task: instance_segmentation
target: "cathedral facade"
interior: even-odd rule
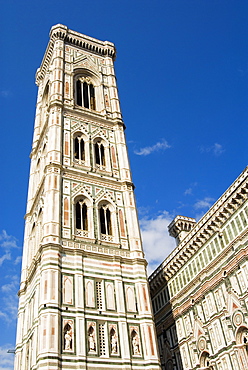
[[[143,254],[125,138],[114,69],[115,49],[113,43],[100,41],[73,31],[62,25],[56,25],[51,29],[49,42],[41,66],[37,71],[36,78],[38,93],[32,150],[25,230],[19,304],[15,364],[15,370],[100,369],[140,369],[159,370],[160,366],[146,271],[146,262]]]
[[[153,273],[149,279],[162,368],[164,370],[248,370],[248,218],[248,167],[243,172],[220,198],[198,222],[191,218],[179,216],[175,218],[169,226],[170,235],[176,238],[177,246],[172,252]]]

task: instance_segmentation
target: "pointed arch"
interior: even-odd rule
[[[94,285],[92,280],[88,280],[86,283],[86,306],[91,307],[95,307],[95,302],[94,289]]]
[[[84,199],[82,198],[77,201],[75,205],[76,221],[75,219],[76,225],[76,229],[81,230],[88,231],[88,208]]]
[[[106,297],[107,305],[107,309],[112,310],[116,309],[115,308],[115,304],[114,289],[113,283],[107,282],[106,285]]]
[[[92,139],[93,141],[92,146],[93,144],[93,156],[94,166],[96,170],[111,171],[110,156],[111,158],[110,151],[110,147],[108,141],[105,137],[105,133],[103,131],[99,130],[97,131]]]
[[[65,275],[63,278],[63,293],[64,303],[67,304],[73,304],[73,278]]]
[[[112,235],[112,227],[111,212],[109,208],[108,204],[104,204],[100,206],[99,210],[100,226],[100,230],[101,234],[110,235]]]
[[[96,165],[100,166],[101,168],[105,167],[106,163],[105,154],[105,149],[103,143],[102,144],[101,140],[97,140],[94,144],[95,161]]]
[[[82,133],[76,133],[78,134],[74,135],[73,144],[73,153],[74,161],[78,162],[80,163],[85,162],[85,141],[83,137]]]
[[[135,302],[134,287],[132,286],[128,286],[126,289],[126,299],[127,311],[135,312],[136,311]]]
[[[94,233],[93,210],[93,201],[90,197],[88,193],[88,189],[86,189],[82,186],[78,189],[78,193],[72,201],[73,203],[73,213],[74,235],[79,237],[94,238]],[[81,196],[80,193],[84,193]]]

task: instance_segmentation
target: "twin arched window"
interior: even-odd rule
[[[74,158],[79,161],[85,161],[85,144],[83,138],[80,136],[78,136],[74,138]]]
[[[74,137],[73,142],[73,147],[74,145],[73,151],[74,161],[77,163],[81,164],[85,164],[87,155],[87,148],[85,142],[81,133],[79,133]],[[95,163],[96,167],[97,167],[104,170],[106,169],[106,165],[108,162],[108,154],[107,157],[107,161],[106,158],[106,151],[103,143],[101,139],[98,139],[94,144],[94,151]]]
[[[81,230],[87,231],[88,229],[88,217],[87,206],[84,200],[82,199],[76,202],[76,229]]]
[[[95,94],[95,90],[93,85],[91,82],[87,82],[85,78],[78,78],[76,82],[76,104],[78,105],[89,109],[96,110]]]
[[[89,231],[89,214],[87,205],[85,199],[80,199],[76,202],[75,207],[75,224],[76,230]],[[100,234],[102,235],[112,236],[113,234],[112,221],[111,216],[111,212],[108,204],[105,205],[102,205],[99,209],[99,220]]]
[[[103,144],[102,145],[101,141],[97,141],[94,145],[95,155],[95,160],[96,164],[102,167],[105,167],[106,163],[105,158],[105,152]]]
[[[106,205],[102,205],[99,210],[100,222],[100,228],[101,234],[110,235],[112,235],[112,228],[111,217],[111,213],[109,207]]]

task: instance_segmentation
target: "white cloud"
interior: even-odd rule
[[[205,208],[209,209],[212,205],[214,201],[214,198],[208,197],[203,198],[205,199],[199,200],[194,204],[194,208],[198,210],[201,209],[207,209]]]
[[[221,155],[225,150],[224,150],[222,145],[217,143],[215,143],[213,147],[213,153],[217,156]]]
[[[14,236],[8,235],[6,231],[4,230],[2,230],[2,233],[0,235],[0,247],[10,250],[8,249],[13,248],[18,248],[17,244],[17,240]]]
[[[224,154],[225,150],[222,145],[218,143],[214,143],[212,146],[206,147],[202,146],[201,145],[200,150],[203,154],[204,152],[207,153],[211,153],[215,156],[220,156],[223,152]]]
[[[161,140],[163,141],[158,142],[154,145],[153,146],[149,146],[142,148],[138,149],[140,150],[135,150],[134,153],[138,155],[142,155],[146,156],[150,154],[155,151],[164,150],[170,148],[172,148],[171,147],[166,140]]]
[[[149,264],[148,267],[148,274],[151,274],[154,270],[168,255],[176,246],[175,241],[172,237],[170,237],[167,229],[168,225],[172,220],[172,218],[166,211],[162,214],[152,219],[146,219],[144,218],[140,220],[140,224],[143,243],[146,258]]]
[[[8,315],[5,313],[1,311],[0,312],[0,320],[2,317],[5,321],[9,321]]]
[[[10,353],[6,352],[10,349],[12,349],[15,347],[11,344],[7,344],[3,346],[0,346],[0,370],[13,370],[14,366],[14,355]]]
[[[18,298],[17,294],[19,286],[19,277],[16,273],[15,275],[6,275],[4,278],[6,279],[7,283],[2,285],[0,289],[1,293],[0,310],[0,319],[4,320],[5,322],[9,324],[13,323],[17,316],[18,302]]]
[[[184,195],[192,195],[193,189],[191,188],[189,188],[185,190]]]
[[[0,258],[0,267],[2,265],[5,260],[11,260],[11,254],[8,252],[7,252],[1,257]]]
[[[14,266],[15,265],[19,264],[22,260],[22,256],[17,256],[14,262]]]
[[[18,298],[17,293],[18,289],[17,289],[14,291],[8,292],[8,296],[7,294],[3,299],[4,304],[5,302],[5,310],[7,314],[6,322],[12,323],[16,320],[17,316],[18,308]]]
[[[11,249],[15,249],[18,248],[17,244],[17,240],[14,236],[8,235],[6,231],[5,230],[1,230],[3,231],[0,234],[0,248],[4,250],[4,254],[1,256],[0,257],[0,266],[2,266],[3,262],[7,260],[11,260],[12,258],[11,253]]]
[[[14,290],[15,291],[19,284],[19,277],[16,275],[11,275],[13,276],[7,275],[9,276],[4,277],[7,278],[9,282],[10,281],[8,284],[5,284],[1,286],[1,290],[4,292],[9,292]]]
[[[193,193],[194,188],[197,187],[198,183],[196,182],[193,183],[189,185],[191,186],[184,191],[184,195],[192,195]]]

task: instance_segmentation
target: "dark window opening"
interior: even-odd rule
[[[104,147],[102,143],[100,146],[101,160],[102,163],[101,163],[104,167],[105,165],[105,158]]]
[[[85,159],[85,155],[84,140],[80,137],[76,137],[74,140],[74,158],[80,160],[84,161]]]
[[[99,142],[98,141],[95,145],[95,158],[96,164],[100,165],[101,166],[105,166],[105,153],[103,144],[102,144]]]
[[[76,204],[76,228],[78,229],[87,231],[88,230],[88,226],[87,209],[87,205],[82,201],[78,201]]]
[[[82,97],[81,84],[80,80],[77,80],[76,87],[76,101],[77,105],[82,106]]]
[[[83,84],[83,92],[84,106],[85,108],[89,108],[89,98],[88,89],[88,85],[85,81]]]
[[[112,235],[112,230],[111,217],[111,213],[108,207],[103,207],[103,205],[100,209],[100,226],[101,234]]]
[[[77,80],[76,85],[76,104],[83,107],[94,110],[96,109],[95,98],[95,90],[93,84],[89,84],[86,82],[82,82],[79,80]]]
[[[106,230],[105,219],[105,213],[103,208],[101,206],[100,211],[100,218],[101,232],[102,234],[106,234]]]
[[[111,214],[109,209],[107,207],[106,214],[106,219],[108,235],[112,235],[111,220]]]

